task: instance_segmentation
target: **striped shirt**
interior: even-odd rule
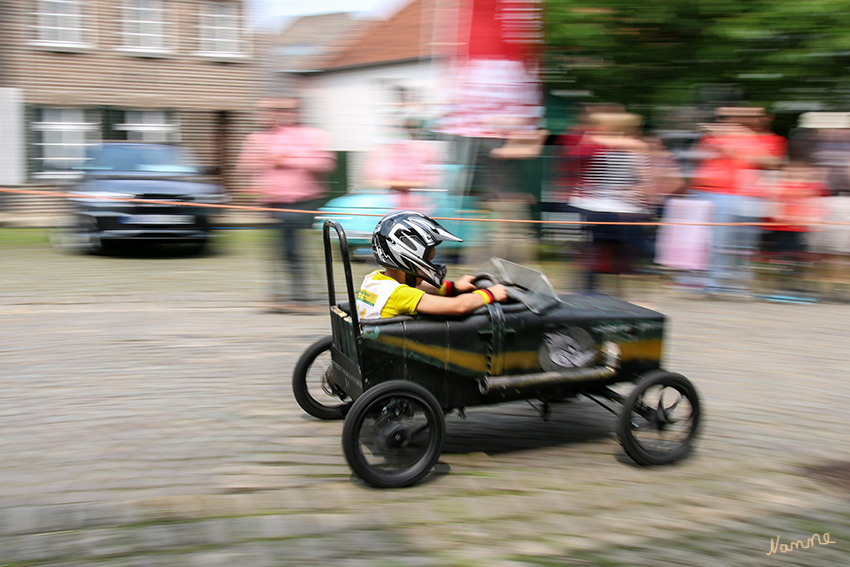
[[[631,151],[599,147],[587,160],[577,184],[576,191],[570,202],[573,206],[590,210],[631,213],[646,212],[643,195],[635,189],[646,179],[651,167],[650,159],[648,155]]]

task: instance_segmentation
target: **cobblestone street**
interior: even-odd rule
[[[625,298],[668,315],[664,367],[691,378],[701,395],[704,411],[702,433],[692,457],[676,465],[652,468],[634,466],[614,439],[615,418],[586,398],[555,406],[548,422],[525,402],[469,410],[467,420],[448,415],[446,445],[436,471],[415,487],[397,490],[372,490],[351,474],[339,446],[342,423],[311,419],[296,405],[289,383],[299,353],[330,330],[328,315],[284,315],[264,312],[269,260],[264,241],[229,233],[214,253],[196,257],[160,255],[81,256],[55,250],[45,242],[0,245],[0,542],[0,566],[264,567],[285,565],[402,566],[620,565],[625,566],[842,566],[850,564],[850,395],[848,339],[850,304],[776,304],[743,299],[707,300],[664,288],[656,282],[630,282]],[[782,549],[777,546],[826,534],[832,543]],[[560,265],[543,266],[560,292],[568,290]],[[374,266],[356,264],[355,281]],[[317,295],[325,290],[321,274],[316,274]]]

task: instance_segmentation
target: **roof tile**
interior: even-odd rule
[[[370,28],[347,50],[341,53],[326,66],[328,70],[388,63],[426,58],[445,53],[446,49],[443,43],[433,41],[435,29],[436,8],[434,1],[413,0],[388,20],[376,23]]]

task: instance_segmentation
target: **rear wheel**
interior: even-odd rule
[[[427,389],[416,383],[400,380],[381,383],[366,391],[354,404],[345,421],[342,434],[342,446],[347,461],[356,474],[367,483],[380,488],[397,488],[414,484],[423,478],[435,465],[441,453],[445,431],[445,422],[442,410],[437,400]]]
[[[618,424],[618,435],[625,452],[637,463],[644,466],[668,464],[685,457],[691,452],[693,440],[697,434],[700,420],[700,403],[696,390],[690,381],[682,375],[659,370],[647,374],[632,392],[625,403]]]
[[[334,420],[343,419],[352,403],[348,395],[337,387],[333,379],[333,368],[330,351],[333,340],[333,336],[328,336],[321,339],[306,349],[297,362],[293,375],[292,386],[294,395],[300,407],[309,414],[315,417],[326,420]]]

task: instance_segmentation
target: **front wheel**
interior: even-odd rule
[[[690,381],[682,375],[661,370],[648,373],[632,392],[625,403],[618,424],[618,435],[625,452],[637,463],[644,466],[668,464],[685,457],[691,450],[700,423],[700,403],[696,390]]]
[[[187,255],[200,255],[206,251],[209,245],[209,237],[205,237],[202,239],[185,245],[185,251]]]
[[[424,477],[436,463],[441,453],[445,431],[445,422],[442,410],[436,398],[426,389],[417,383],[401,380],[393,380],[376,385],[368,390],[356,400],[344,422],[342,437],[342,446],[347,461],[355,473],[367,483],[380,488],[395,488],[413,485]]]
[[[333,379],[333,368],[330,352],[330,348],[333,343],[333,337],[327,335],[306,349],[299,359],[294,369],[292,383],[293,393],[300,407],[309,414],[322,420],[336,420],[343,419],[352,402],[347,394],[336,385]]]
[[[96,219],[91,217],[81,217],[80,222],[80,230],[81,252],[91,255],[104,255],[112,251],[112,244],[102,239],[100,233],[100,229]]]

